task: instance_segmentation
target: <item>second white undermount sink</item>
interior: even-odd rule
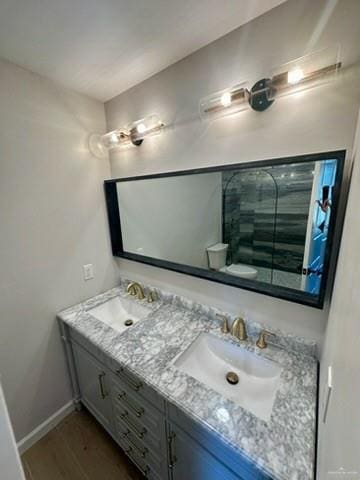
[[[140,320],[144,319],[151,311],[151,309],[145,306],[138,304],[135,300],[121,297],[115,297],[89,310],[87,312],[97,319],[118,331],[122,332],[133,325]]]
[[[264,421],[270,421],[272,409],[280,379],[282,368],[276,363],[238,346],[207,333],[201,333],[184,353],[175,359],[174,366],[221,394],[226,398],[238,404]],[[232,385],[228,380],[236,382]]]

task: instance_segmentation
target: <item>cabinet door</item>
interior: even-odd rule
[[[173,464],[172,470],[173,480],[242,480],[237,476],[224,465],[179,428],[172,424],[170,427],[169,455],[170,465]]]
[[[82,401],[85,405],[98,419],[108,430],[112,431],[112,410],[110,392],[110,380],[109,375],[103,365],[81,347],[73,343],[73,349],[76,369]]]

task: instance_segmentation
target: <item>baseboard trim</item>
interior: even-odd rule
[[[18,450],[21,455],[28,449],[44,436],[58,424],[62,420],[74,410],[75,406],[73,401],[70,401],[47,419],[21,440],[17,444]]]

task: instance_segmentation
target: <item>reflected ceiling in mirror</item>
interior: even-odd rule
[[[345,151],[338,151],[304,156],[145,176],[105,181],[105,189],[113,251],[115,255],[258,292],[322,308],[330,258]]]

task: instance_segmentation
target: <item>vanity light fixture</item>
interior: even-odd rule
[[[272,71],[271,86],[269,93],[269,99],[273,99],[292,94],[324,84],[334,80],[338,72],[342,65],[340,59],[340,47],[328,48],[317,51],[299,58],[280,67]]]
[[[201,117],[206,118],[208,117],[215,118],[236,113],[249,108],[249,100],[248,96],[249,92],[246,88],[247,83],[244,83],[237,85],[232,88],[223,90],[215,93],[205,98],[200,101],[200,113]]]
[[[89,138],[89,149],[96,157],[104,157],[107,151],[117,148],[124,145],[131,145],[140,146],[146,137],[152,136],[160,134],[164,126],[157,115],[152,115],[134,122],[124,127],[107,133],[102,135],[96,134],[92,134]]]
[[[304,56],[294,61],[288,63],[274,70],[269,78],[264,78],[256,82],[250,89],[247,82],[242,83],[232,88],[221,91],[211,95],[205,98],[200,101],[200,115],[204,118],[215,118],[236,113],[244,110],[250,107],[257,111],[264,111],[273,103],[275,99],[326,83],[333,80],[341,67],[341,63],[339,60],[339,47],[324,49]]]

